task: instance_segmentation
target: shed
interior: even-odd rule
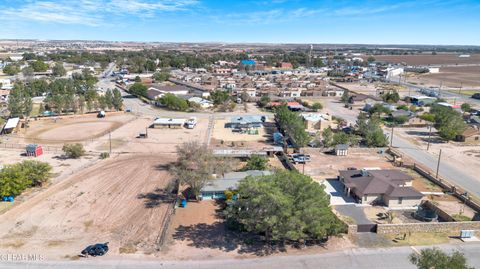
[[[171,118],[157,118],[153,123],[153,128],[182,128],[182,127],[185,123],[186,120],[181,118],[177,119]]]
[[[14,118],[9,118],[4,126],[2,130],[2,134],[8,134],[13,132],[17,127],[19,123],[20,119],[21,118],[16,117]]]
[[[347,156],[348,154],[348,145],[346,144],[339,144],[335,146],[335,155],[340,156]]]
[[[26,147],[26,155],[29,156],[37,157],[42,155],[43,154],[43,150],[42,146],[35,144],[28,144]]]

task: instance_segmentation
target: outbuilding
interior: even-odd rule
[[[348,145],[346,144],[339,144],[335,146],[335,155],[340,156],[347,156],[348,154]]]
[[[4,126],[2,130],[2,134],[9,134],[15,131],[17,128],[19,124],[20,120],[20,118],[16,117],[14,118],[9,118]]]
[[[185,123],[186,120],[181,118],[177,119],[171,118],[157,118],[153,123],[153,128],[182,128]]]
[[[29,156],[37,157],[42,155],[43,154],[43,150],[42,146],[35,144],[28,144],[26,147],[26,155]]]

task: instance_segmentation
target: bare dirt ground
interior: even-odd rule
[[[471,56],[467,58],[459,58],[457,54],[438,54],[436,55],[378,55],[374,56],[376,60],[383,61],[387,61],[396,63],[400,63],[404,62],[408,65],[424,65],[457,64],[480,64],[480,54],[471,54]]]
[[[103,161],[56,184],[3,214],[0,220],[0,250],[44,254],[49,259],[75,256],[88,244],[110,241],[110,255],[117,255],[122,251],[145,253],[154,251],[158,237],[161,231],[165,212],[169,204],[165,202],[166,195],[163,190],[170,180],[170,176],[163,166],[173,159],[172,155],[146,155],[124,156]]]
[[[18,137],[23,137],[26,142],[32,142],[46,144],[58,144],[70,142],[78,142],[96,138],[114,130],[118,128],[129,121],[134,119],[134,116],[127,114],[108,115],[104,118],[96,118],[96,115],[81,115],[69,117],[59,117],[30,121],[28,130],[23,129],[21,133],[18,134]]]
[[[232,132],[233,128],[225,128],[225,124],[229,122],[229,119],[219,119],[215,120],[215,124],[213,134],[213,138],[218,140],[231,141],[264,141],[266,132],[265,133],[265,128],[258,128],[258,134],[244,134]]]
[[[237,258],[246,258],[266,255],[265,250],[262,246],[255,244],[255,240],[251,240],[243,235],[232,232],[227,229],[219,211],[220,208],[215,201],[189,202],[186,208],[178,208],[169,228],[169,239],[167,242],[167,246],[160,255],[160,257],[166,257],[178,260],[191,260]],[[272,250],[271,255],[304,255],[310,253],[317,253],[352,248],[353,244],[348,239],[341,237],[333,237],[326,244],[319,246],[311,246],[307,248],[297,249],[290,246],[280,249],[276,249]]]
[[[194,129],[188,129],[184,128],[178,129],[158,129],[148,128],[153,122],[153,118],[144,117],[146,118],[139,118],[129,122],[111,133],[112,143],[112,152],[137,153],[176,153],[176,146],[184,142],[192,141],[196,140],[202,143],[206,142],[208,137],[208,119],[198,119],[198,123]],[[96,139],[86,147],[93,151],[108,151],[110,146],[109,134],[107,134]],[[139,134],[148,132],[148,138],[138,138]]]
[[[451,142],[442,142],[435,133],[435,129],[432,127],[432,134],[429,152],[437,156],[441,148],[442,150],[442,160],[448,160],[449,164],[454,165],[474,176],[479,175],[480,173],[480,145],[468,145],[463,143]],[[428,134],[428,128],[396,128],[396,134],[408,140],[425,149],[427,148]]]
[[[387,160],[383,154],[379,154],[376,149],[356,148],[350,148],[347,156],[337,156],[324,153],[319,150],[321,149],[311,148],[303,148],[301,153],[309,154],[311,157],[311,162],[306,163],[305,167],[301,164],[297,164],[295,165],[298,170],[302,172],[304,170],[306,174],[317,180],[321,180],[331,178],[337,178],[339,170],[344,170],[350,167],[355,167],[358,169],[369,167],[377,167],[385,169],[393,168],[393,165]]]
[[[463,90],[476,89],[480,89],[480,66],[463,66],[461,67],[441,67],[439,73],[429,73],[420,75],[410,76],[408,78],[408,82],[412,83],[413,82],[421,85],[439,87],[442,83],[442,87],[455,88],[459,88],[459,90],[461,86]]]

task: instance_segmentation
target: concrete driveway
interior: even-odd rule
[[[351,197],[347,197],[343,190],[343,186],[341,182],[339,180],[333,179],[328,179],[322,183],[326,186],[325,190],[330,196],[330,205],[339,205],[354,204],[355,202],[353,198]]]
[[[344,216],[347,216],[351,218],[355,221],[357,225],[368,224],[373,224],[373,222],[368,219],[365,214],[362,207],[359,207],[355,205],[347,204],[349,205],[342,205],[334,206],[334,209]]]

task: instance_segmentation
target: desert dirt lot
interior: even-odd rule
[[[432,134],[429,152],[437,156],[441,148],[442,152],[442,160],[448,160],[449,164],[454,165],[460,168],[467,173],[471,174],[474,177],[480,174],[480,145],[470,145],[454,142],[442,142],[435,133],[435,129],[432,127]],[[428,133],[428,128],[396,128],[396,134],[408,140],[424,149],[427,149]]]
[[[303,148],[302,153],[311,155],[311,162],[306,163],[305,167],[301,164],[297,164],[295,165],[298,170],[302,172],[304,168],[305,174],[317,180],[320,180],[332,178],[337,178],[339,170],[344,170],[350,167],[355,167],[358,169],[369,167],[377,167],[386,169],[393,168],[393,166],[386,158],[383,154],[379,154],[377,149],[355,148],[350,148],[347,156],[337,156],[324,153],[319,150],[321,149],[313,148]]]
[[[24,137],[27,142],[33,142],[45,144],[57,144],[71,142],[78,142],[96,138],[116,129],[129,121],[135,119],[133,115],[126,114],[108,115],[104,118],[96,118],[96,115],[82,115],[71,117],[52,118],[30,121],[28,131],[22,130],[18,137]]]
[[[268,143],[272,141],[272,136],[276,129],[274,122],[270,118],[265,122],[263,127],[257,129],[259,134],[244,134],[232,132],[233,128],[225,128],[225,124],[229,122],[229,118],[220,118],[216,119],[212,133],[212,147],[218,147],[233,146],[239,147],[260,148],[271,144]]]
[[[194,260],[236,258],[246,258],[266,255],[264,246],[253,243],[259,240],[247,237],[243,234],[228,230],[221,215],[221,206],[214,201],[189,202],[186,208],[177,208],[176,213],[173,217],[168,232],[168,238],[166,246],[161,252],[159,256],[171,259],[182,260]],[[281,255],[285,254],[304,255],[310,253],[316,253],[343,249],[347,249],[353,247],[352,243],[345,237],[331,237],[326,244],[319,246],[312,246],[308,248],[298,249],[288,246],[273,250],[271,254]]]
[[[44,191],[3,214],[0,220],[0,249],[24,253],[36,253],[45,255],[49,259],[74,257],[88,244],[110,241],[110,255],[116,255],[122,252],[150,253],[155,250],[167,209],[171,204],[166,202],[168,196],[163,191],[170,180],[170,176],[163,166],[173,160],[173,155],[129,155],[113,158],[101,162],[76,174],[65,180],[53,185]]]
[[[470,88],[480,88],[480,66],[463,66],[461,67],[441,67],[439,73],[430,73],[419,75],[409,77],[407,81],[416,83],[420,85],[430,86],[434,86],[438,87],[442,83],[442,87],[455,88],[460,88],[462,85],[462,89],[467,90]]]
[[[435,65],[448,64],[452,65],[457,64],[480,64],[480,54],[471,54],[471,56],[467,58],[459,58],[457,54],[438,54],[436,55],[378,55],[374,56],[376,60],[381,61],[387,61],[396,63],[400,63],[404,62],[408,65]]]

